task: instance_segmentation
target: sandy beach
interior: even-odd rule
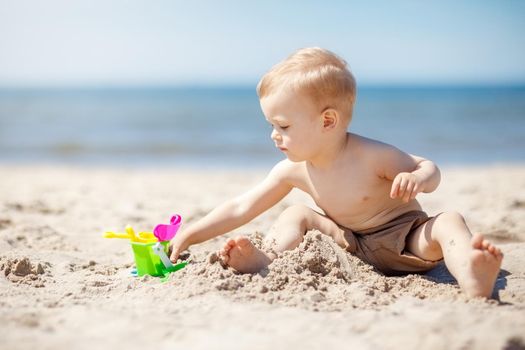
[[[214,253],[229,236],[244,234],[259,240],[284,208],[298,202],[314,205],[303,193],[294,192],[269,211],[236,231],[193,247],[183,256],[189,263],[187,267],[173,274],[164,283],[155,277],[133,277],[130,272],[133,266],[133,256],[129,244],[123,240],[101,238],[105,230],[122,231],[128,223],[137,231],[151,231],[156,224],[168,222],[172,214],[179,213],[186,225],[201,217],[221,202],[248,189],[266,175],[264,170],[117,169],[0,165],[0,349],[90,349],[94,348],[157,349],[312,349],[316,348],[399,349],[525,349],[525,166],[486,166],[442,169],[442,183],[436,192],[417,197],[430,216],[450,209],[463,213],[473,232],[482,232],[501,246],[505,256],[492,300],[466,299],[443,264],[425,275],[385,277],[344,251],[319,232],[308,232],[301,246],[283,254],[261,273],[240,275],[220,265]]]

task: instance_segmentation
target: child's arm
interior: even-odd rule
[[[441,177],[438,167],[431,161],[418,156],[408,154],[392,146],[386,146],[384,152],[384,157],[381,157],[381,176],[393,182],[390,194],[391,199],[398,198],[402,198],[406,202],[415,198],[417,194],[421,192],[428,193],[433,191],[438,187]]]
[[[277,203],[290,192],[293,187],[289,179],[289,172],[290,168],[286,161],[282,161],[276,165],[265,179],[255,187],[247,192],[222,204],[214,209],[209,214],[175,236],[171,243],[171,252],[170,259],[175,262],[180,253],[192,245],[203,242],[217,236],[228,232],[248,222]]]

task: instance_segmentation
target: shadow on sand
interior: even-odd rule
[[[428,272],[423,276],[430,280],[439,283],[455,284],[457,283],[454,277],[450,273],[443,262],[437,266],[433,269]],[[512,275],[508,270],[501,269],[499,273],[494,287],[493,292],[491,297],[496,300],[503,304],[511,304],[507,302],[501,302],[499,294],[501,290],[504,290],[507,286],[507,276]]]

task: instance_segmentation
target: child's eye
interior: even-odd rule
[[[281,129],[285,130],[289,128],[289,126],[280,126]]]

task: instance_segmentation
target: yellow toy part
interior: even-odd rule
[[[105,232],[103,238],[113,238],[128,239],[132,242],[143,243],[154,243],[158,241],[156,237],[150,232],[140,232],[137,236],[133,229],[129,224],[125,227],[126,233],[117,233],[110,231]]]
[[[152,232],[139,232],[139,238],[154,242],[158,241],[158,240],[154,235]]]

